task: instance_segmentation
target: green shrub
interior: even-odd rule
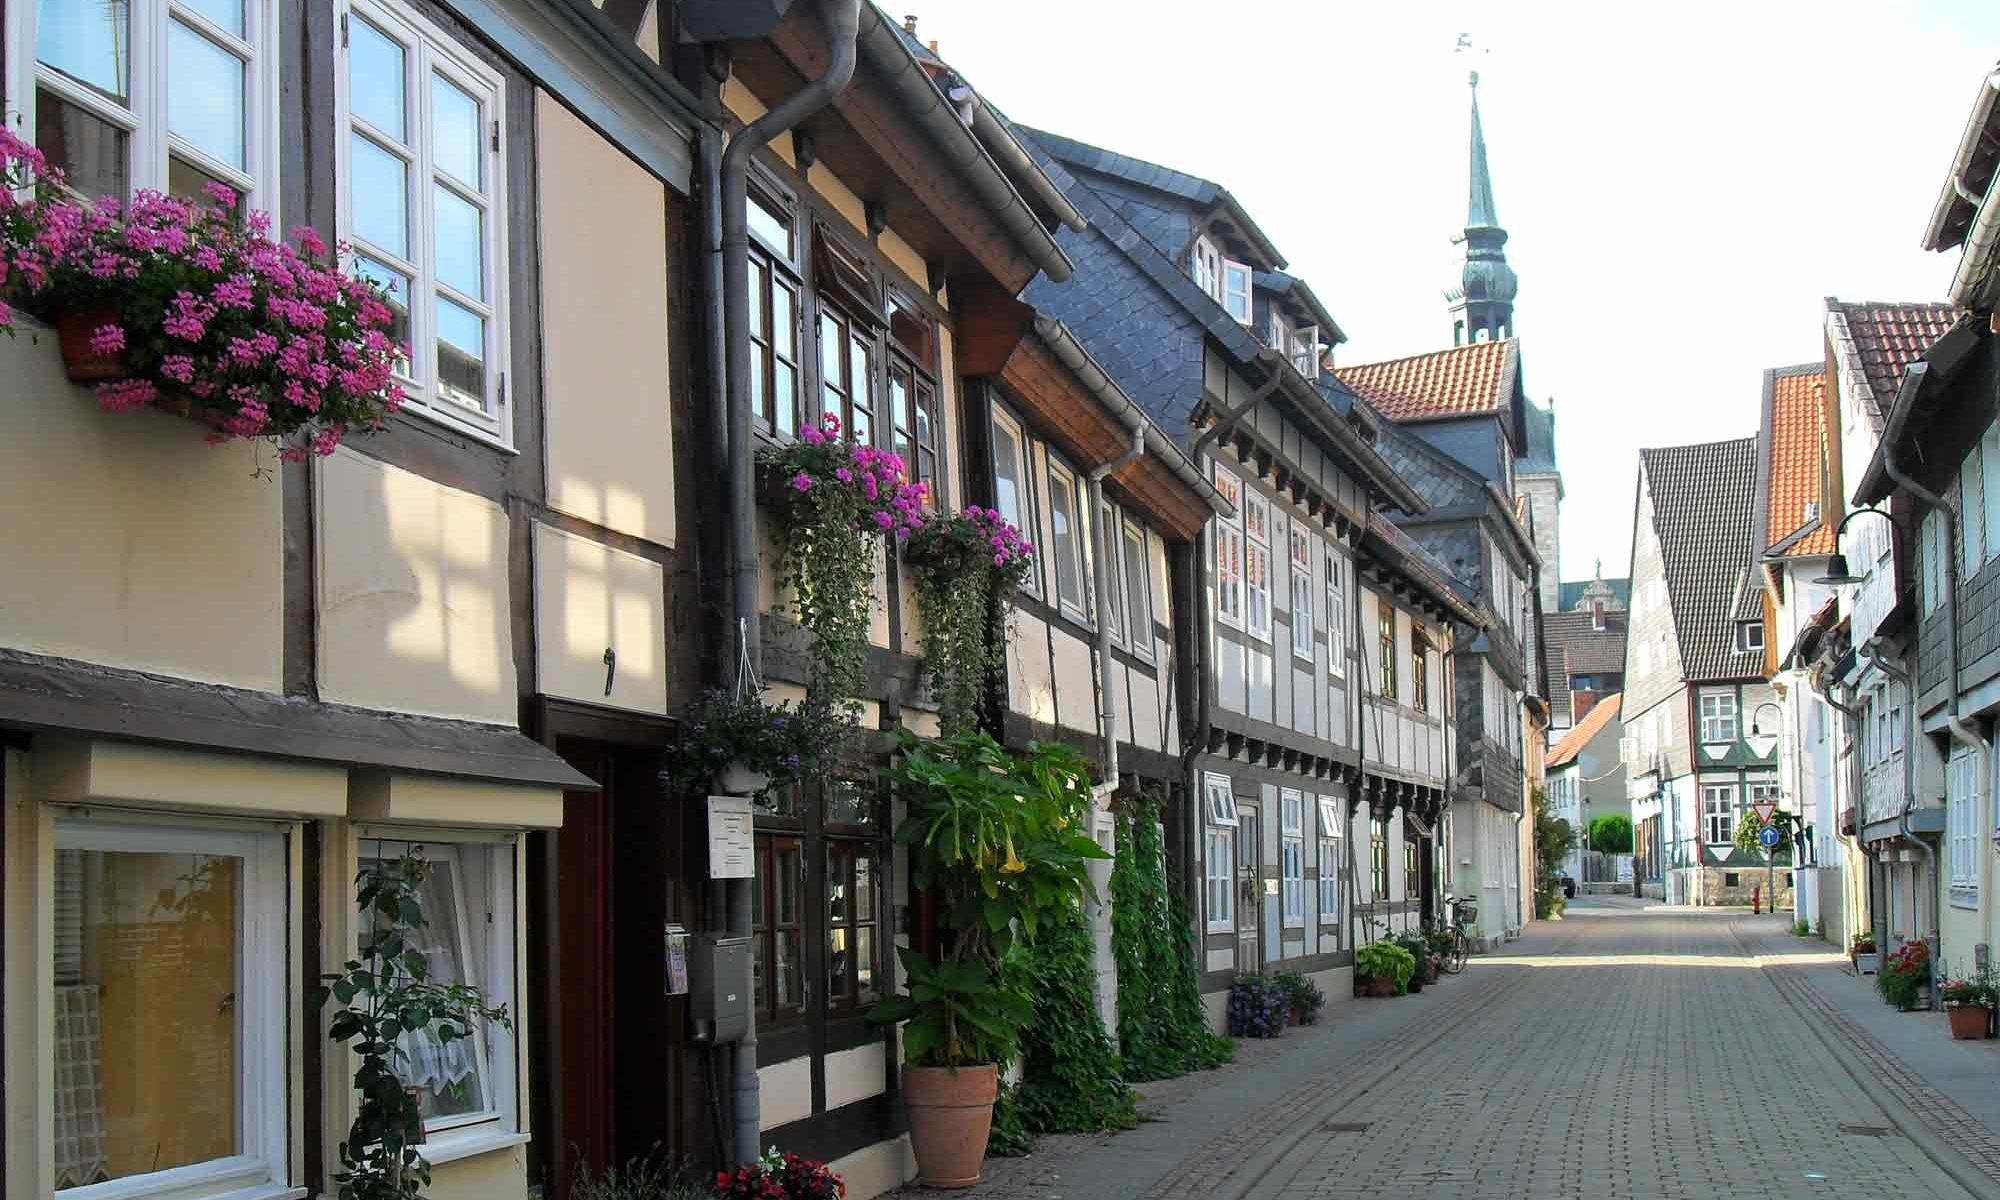
[[[1416,960],[1408,950],[1388,938],[1363,945],[1356,953],[1355,970],[1359,978],[1388,977],[1393,981],[1397,994],[1404,994],[1416,966]]]
[[[1110,886],[1113,903],[1113,947],[1118,969],[1119,1018],[1118,1041],[1126,1081],[1137,1082],[1165,1079],[1218,1066],[1234,1057],[1234,1041],[1211,1032],[1199,988],[1192,936],[1193,918],[1178,890],[1167,887],[1160,821],[1162,799],[1157,789],[1147,788],[1122,802],[1117,823],[1117,849]]]
[[[1594,817],[1587,825],[1587,845],[1590,850],[1612,854],[1626,854],[1633,852],[1634,838],[1633,826],[1628,816],[1617,814]]]
[[[1032,997],[1033,1014],[1021,1036],[1022,1076],[1012,1092],[1022,1128],[1030,1135],[1064,1132],[1096,1132],[1128,1129],[1137,1125],[1136,1098],[1123,1079],[1117,1051],[1105,1029],[1095,999],[1094,941],[1088,922],[1077,905],[1056,912],[1035,941],[1016,945],[1007,967],[1010,986],[1018,986]]]
[[[1275,974],[1272,982],[1285,994],[1286,1002],[1300,1024],[1307,1025],[1315,1024],[1326,1002],[1326,995],[1302,973],[1293,970]]]

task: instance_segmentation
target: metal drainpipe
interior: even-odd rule
[[[729,522],[732,575],[730,621],[742,633],[743,651],[754,668],[760,661],[758,597],[759,567],[753,482],[753,414],[750,408],[749,282],[748,273],[747,174],[752,155],[809,115],[823,108],[851,80],[856,60],[861,0],[825,0],[821,11],[827,27],[830,55],[826,71],[774,106],[729,140],[720,162],[721,251],[725,318],[726,408],[721,415],[728,439],[726,510]],[[734,1055],[734,1158],[741,1163],[753,1162],[759,1155],[761,1109],[754,1013]],[[732,879],[728,884],[728,931],[735,936],[750,936],[752,901],[750,881]]]
[[[1947,726],[1953,740],[1972,749],[1979,759],[1974,802],[1977,811],[1984,811],[1984,795],[1992,765],[1988,746],[1962,718],[1959,680],[1961,651],[1957,615],[1956,515],[1942,498],[1922,487],[1902,470],[1892,443],[1885,440],[1882,447],[1884,470],[1899,487],[1923,505],[1937,512],[1944,525],[1942,542],[1946,548],[1942,563],[1944,619],[1947,625]],[[1914,760],[1916,750],[1918,693],[1916,680],[1906,682],[1907,694],[1906,777],[1910,782],[1903,821],[1907,837],[1908,815],[1915,801]],[[1945,881],[1939,874],[1936,850],[1919,837],[1917,841],[1929,860],[1933,881],[1933,917],[1935,946],[1932,961],[1933,983],[1940,973],[1943,954],[1939,913]],[[1905,385],[1921,386],[1928,365],[1916,364],[1907,369]],[[1921,657],[1921,635],[1919,630],[1918,650]]]
[[[1862,802],[1862,765],[1856,748],[1860,743],[1859,735],[1863,730],[1862,718],[1857,708],[1834,699],[1831,690],[1809,675],[1808,683],[1826,704],[1844,717],[1848,724],[1849,794],[1854,801],[1858,834],[1863,815]],[[1869,927],[1873,930],[1874,922],[1873,903],[1870,904]],[[1835,816],[1836,832],[1839,825],[1839,813],[1836,809]],[[1835,832],[1839,838],[1846,841],[1847,835]],[[1846,931],[1842,930],[1842,938],[1846,938]],[[1872,902],[1872,886],[1869,891]]]
[[[1115,699],[1110,688],[1111,645],[1108,606],[1118,600],[1111,595],[1111,554],[1117,551],[1116,539],[1108,534],[1104,520],[1103,479],[1142,456],[1145,448],[1144,429],[1142,425],[1131,430],[1131,445],[1119,457],[1092,469],[1087,476],[1087,492],[1097,551],[1094,567],[1094,584],[1098,597],[1097,623],[1094,633],[1094,649],[1099,699],[1099,727],[1104,747],[1104,781],[1114,792],[1118,784],[1118,755]]]

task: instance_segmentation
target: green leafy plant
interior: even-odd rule
[[[1355,969],[1357,976],[1365,979],[1388,978],[1393,982],[1397,994],[1403,994],[1416,967],[1416,961],[1411,952],[1392,940],[1382,939],[1361,946],[1356,952]]]
[[[1032,997],[1032,1013],[1022,1040],[1021,1077],[1011,1093],[1023,1127],[1029,1134],[1117,1131],[1137,1125],[1136,1097],[1122,1076],[1117,1049],[1105,1028],[1096,1001],[1095,942],[1082,905],[1069,905],[1050,912],[1041,935],[1016,947],[1005,964],[1008,979]]]
[[[1284,994],[1287,1004],[1295,1020],[1302,1025],[1316,1024],[1326,1002],[1325,993],[1304,974],[1295,970],[1277,973],[1273,978],[1273,982]]]
[[[941,732],[947,737],[975,728],[987,693],[1003,680],[1007,618],[1012,609],[1006,602],[1033,570],[1035,550],[1020,531],[995,510],[971,506],[956,514],[930,516],[906,539],[902,559],[910,567],[923,628],[922,652],[931,694],[939,706]]]
[[[430,1182],[430,1167],[418,1148],[423,1142],[423,1122],[418,1095],[404,1084],[398,1069],[406,1063],[405,1038],[424,1039],[445,1046],[471,1036],[477,1024],[510,1025],[505,1007],[490,1005],[481,989],[470,985],[440,983],[430,978],[426,955],[411,942],[412,936],[427,927],[419,892],[430,868],[419,847],[395,860],[370,864],[357,873],[357,907],[361,917],[358,956],[345,962],[340,972],[326,975],[317,1002],[337,1001],[327,1034],[334,1043],[347,1045],[359,1058],[353,1078],[358,1101],[347,1138],[338,1146],[342,1169],[334,1174],[339,1200],[414,1200]]]
[[[805,429],[796,441],[761,451],[758,464],[773,491],[769,500],[782,541],[779,587],[789,593],[794,616],[813,639],[813,669],[802,708],[813,712],[852,711],[866,683],[866,663],[877,552],[883,534],[905,537],[921,524],[926,484],[906,482],[903,462],[895,454],[841,440],[839,418],[827,413],[819,426]]]
[[[1532,793],[1532,806],[1536,866],[1535,887],[1535,909],[1538,919],[1559,915],[1564,905],[1561,888],[1556,879],[1568,854],[1576,848],[1578,838],[1575,830],[1568,821],[1549,814],[1546,790],[1537,786]]]
[[[1802,918],[1794,920],[1791,930],[1794,936],[1804,938],[1812,936],[1811,924]]]
[[[1850,942],[1850,954],[1874,954],[1877,950],[1877,946],[1874,933],[1870,931],[1863,931],[1852,935]]]
[[[1621,814],[1609,814],[1593,818],[1587,825],[1587,846],[1594,851],[1612,854],[1628,854],[1634,850],[1634,829],[1629,817]]]
[[[1994,986],[1992,978],[1975,974],[1968,977],[1953,978],[1942,983],[1938,990],[1940,1004],[1948,1007],[1970,1006],[1983,1007],[1993,1007]]]
[[[1436,972],[1432,967],[1430,938],[1425,932],[1415,929],[1406,929],[1393,935],[1390,939],[1410,953],[1415,964],[1412,979],[1427,984],[1435,980]]]
[[[905,1021],[904,1050],[910,1066],[953,1067],[1010,1061],[1033,1010],[1029,995],[1001,969],[1015,942],[1015,929],[1032,941],[1061,911],[1094,894],[1086,864],[1109,857],[1085,832],[1090,792],[1088,763],[1076,750],[1059,744],[1034,742],[1023,756],[1013,755],[988,735],[976,731],[941,740],[923,740],[903,732],[898,760],[888,772],[907,808],[895,837],[908,851],[912,884],[934,894],[950,942],[936,961],[908,948],[899,951],[909,983],[909,993],[887,997],[869,1010],[869,1019],[879,1023]]]
[[[1915,1007],[1923,988],[1930,978],[1930,957],[1927,943],[1921,940],[1907,942],[1886,957],[1876,975],[1877,989],[1884,999],[1902,1011],[1908,1011]]]
[[[1189,909],[1179,891],[1168,887],[1160,820],[1165,799],[1156,787],[1145,787],[1120,801],[1116,831],[1116,858],[1111,876],[1113,947],[1118,969],[1119,1011],[1118,1039],[1125,1077],[1132,1081],[1159,1080],[1216,1067],[1233,1058],[1234,1042],[1211,1031],[1199,989]]]
[[[1736,849],[1750,853],[1760,853],[1762,849],[1759,839],[1765,824],[1753,810],[1746,809],[1740,815],[1735,827],[1732,840]]]
[[[686,734],[672,751],[669,769],[672,789],[683,795],[704,794],[731,764],[768,776],[768,782],[755,796],[760,799],[780,793],[802,779],[815,776],[836,761],[842,745],[855,728],[852,713],[843,706],[772,704],[753,690],[738,696],[719,689],[707,692],[686,711]]]

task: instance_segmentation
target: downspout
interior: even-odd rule
[[[729,140],[720,162],[721,248],[725,324],[726,408],[721,416],[728,444],[726,497],[732,577],[730,610],[745,656],[754,670],[761,660],[758,597],[759,569],[753,479],[753,416],[750,405],[750,376],[747,175],[752,156],[804,118],[826,106],[853,76],[861,0],[826,0],[821,8],[830,47],[826,72],[768,110]],[[754,1013],[734,1053],[733,1158],[740,1163],[753,1162],[759,1155],[761,1112]],[[751,880],[728,881],[728,933],[748,938],[752,927]]]
[[[1823,686],[1817,678],[1809,677],[1811,685],[1825,703],[1846,718],[1848,729],[1848,745],[1847,750],[1849,782],[1849,794],[1855,806],[1857,834],[1851,841],[1858,843],[1858,832],[1864,815],[1862,801],[1863,779],[1861,756],[1858,750],[1864,728],[1862,715],[1857,708],[1833,698],[1832,689]],[[1868,927],[1873,931],[1875,910],[1873,891],[1873,867],[1870,866],[1867,894],[1868,903]],[[1848,842],[1849,835],[1836,832],[1837,837]],[[1839,813],[1835,813],[1837,832],[1839,825]],[[1847,938],[1847,930],[1842,930],[1842,939]]]
[[[1119,457],[1092,469],[1087,476],[1087,491],[1097,551],[1094,567],[1094,584],[1098,598],[1097,620],[1094,635],[1094,649],[1099,701],[1099,729],[1103,742],[1103,780],[1109,791],[1115,791],[1119,781],[1116,702],[1110,686],[1111,638],[1108,606],[1119,599],[1111,595],[1111,555],[1117,551],[1116,539],[1107,532],[1104,516],[1103,479],[1142,456],[1145,450],[1144,426],[1131,429],[1131,444]],[[1128,631],[1128,636],[1137,636],[1136,631]]]

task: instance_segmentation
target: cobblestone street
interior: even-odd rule
[[[1246,1042],[1230,1069],[1147,1091],[1148,1125],[1113,1139],[1051,1139],[1030,1159],[992,1162],[978,1197],[1361,1197],[1413,1194],[1436,1200],[1482,1197],[1957,1197],[1992,1193],[1966,1162],[1991,1148],[1983,1126],[1944,1135],[1958,1155],[1949,1171],[1900,1130],[1913,1123],[1910,1110],[1861,1090],[1830,1046],[1811,1031],[1759,958],[1804,943],[1762,942],[1768,924],[1721,912],[1647,911],[1630,901],[1585,901],[1561,924],[1537,924],[1526,937],[1417,998],[1337,1005],[1327,1024],[1266,1043]]]

